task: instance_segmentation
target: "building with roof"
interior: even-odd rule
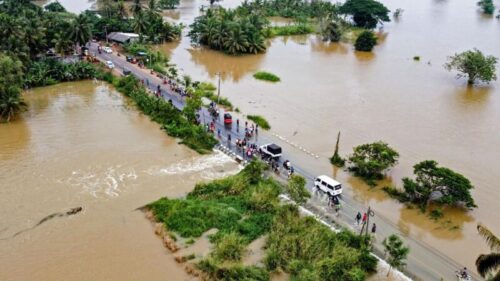
[[[135,33],[134,33],[113,32],[108,34],[107,39],[114,42],[122,44],[129,43],[131,43],[139,40],[139,35]]]

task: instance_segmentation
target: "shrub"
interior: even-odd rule
[[[274,26],[267,28],[269,29],[265,31],[267,37],[284,36],[309,34],[314,32],[314,28],[310,24],[300,23],[301,24],[296,24],[281,26]]]
[[[355,49],[358,51],[363,51],[368,52],[372,51],[372,50],[377,43],[377,39],[374,33],[370,31],[363,31],[358,37],[355,42]]]
[[[492,0],[482,0],[477,3],[481,8],[483,12],[484,13],[489,15],[493,15],[495,10],[495,6]]]
[[[261,71],[258,72],[253,75],[253,76],[255,79],[268,81],[273,82],[279,82],[280,80],[280,78],[274,74],[269,72]]]
[[[212,256],[216,259],[222,261],[240,261],[244,253],[247,242],[243,237],[234,232],[225,235],[220,239],[216,243],[215,248],[212,253]]]
[[[247,118],[255,123],[260,127],[265,130],[269,130],[271,128],[267,120],[263,117],[259,115],[248,115]]]

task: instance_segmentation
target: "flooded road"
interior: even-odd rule
[[[478,221],[488,226],[496,233],[500,233],[500,225],[494,215],[500,211],[500,195],[497,186],[500,163],[498,146],[500,142],[500,87],[498,82],[471,88],[442,67],[448,55],[475,48],[500,58],[500,24],[495,18],[483,16],[473,1],[383,1],[392,10],[400,7],[405,11],[400,19],[386,24],[379,34],[379,44],[372,54],[354,52],[351,43],[325,44],[316,35],[275,38],[269,41],[269,48],[265,54],[235,57],[227,56],[219,52],[191,46],[188,38],[161,47],[182,71],[197,80],[217,82],[216,72],[222,72],[221,94],[227,97],[245,114],[262,114],[271,124],[273,132],[321,156],[318,160],[304,154],[300,162],[320,174],[331,174],[346,185],[348,195],[375,209],[377,215],[387,218],[403,232],[438,250],[461,264],[474,269],[474,261],[479,253],[488,251],[484,242],[477,234],[475,227]],[[406,209],[377,189],[373,189],[341,170],[333,171],[327,160],[332,154],[338,130],[342,132],[341,153],[348,154],[354,145],[381,140],[387,142],[401,154],[399,163],[379,186],[394,184],[401,187],[401,177],[412,176],[412,166],[423,160],[431,159],[468,177],[476,187],[472,194],[479,208],[466,214],[458,210],[446,210],[446,219],[435,223],[418,211]],[[164,13],[167,18],[189,25],[199,13],[198,8],[205,1],[182,1],[179,10]],[[273,84],[255,80],[252,76],[258,69],[273,72],[281,78],[281,83]],[[221,5],[231,7],[238,5],[238,1],[222,1]],[[420,56],[420,61],[414,61],[413,56]],[[286,150],[296,149],[290,146]]]
[[[0,253],[0,280],[191,280],[154,234],[151,224],[136,209],[163,196],[176,197],[182,196],[192,189],[195,183],[237,172],[239,168],[227,157],[219,153],[201,156],[181,145],[161,131],[157,125],[131,107],[121,95],[105,84],[86,81],[35,89],[23,94],[30,107],[19,120],[0,126]],[[83,207],[83,212],[70,216],[49,216],[76,207]],[[49,218],[37,225],[43,218]]]

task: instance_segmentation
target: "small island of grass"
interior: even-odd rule
[[[280,78],[276,75],[272,73],[264,71],[258,71],[260,72],[256,72],[253,76],[255,79],[267,81],[274,82],[279,82],[280,80]]]
[[[260,127],[263,129],[268,130],[271,128],[270,125],[267,120],[263,117],[259,115],[248,115],[247,118],[255,123]]]

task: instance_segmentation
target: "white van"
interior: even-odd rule
[[[342,192],[342,184],[329,177],[325,175],[322,175],[315,178],[314,183],[315,187],[332,196],[336,196],[341,194]]]

